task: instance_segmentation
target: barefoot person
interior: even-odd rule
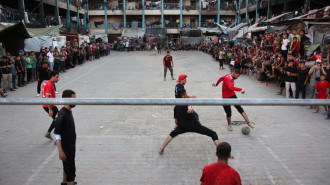
[[[193,113],[193,109],[191,108],[187,108],[190,106],[186,105],[176,105],[174,109],[174,116],[175,122],[177,126],[176,127],[170,134],[166,139],[159,152],[161,154],[163,153],[165,148],[173,138],[180,134],[182,134],[188,132],[193,132],[197,133],[211,137],[213,141],[216,146],[219,145],[220,142],[216,133],[216,132],[206,127],[201,125],[196,118]],[[183,98],[186,96],[186,92],[184,89],[180,89],[177,94],[181,97],[179,98]]]
[[[225,98],[231,98],[235,99],[238,97],[235,95],[235,91],[240,92],[243,94],[246,92],[241,88],[238,88],[234,86],[234,80],[238,78],[240,76],[240,72],[237,68],[232,74],[228,74],[224,76],[220,77],[216,84],[213,83],[212,86],[216,87],[219,83],[223,81],[222,88],[222,97]],[[230,105],[225,105],[223,106],[226,113],[228,125],[228,130],[230,131],[234,130],[232,129],[231,120],[231,109]],[[247,123],[249,127],[254,128],[254,127],[248,118],[242,107],[238,105],[234,106],[243,117]]]

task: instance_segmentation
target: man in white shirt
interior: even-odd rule
[[[125,44],[125,46],[127,50],[128,53],[129,51],[129,40],[128,38]]]
[[[54,61],[53,50],[51,46],[49,49],[49,53],[48,51],[47,56],[50,58],[48,60],[50,69],[53,71],[54,63]]]
[[[282,54],[285,59],[286,61],[287,59],[288,48],[290,41],[291,40],[289,40],[287,35],[285,34],[284,34],[282,42],[282,44],[281,48]]]

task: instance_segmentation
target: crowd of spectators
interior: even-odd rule
[[[311,40],[306,36],[304,30],[298,33],[296,29],[290,30],[288,29],[271,33],[266,32],[255,36],[252,41],[248,43],[245,39],[240,42],[237,42],[231,45],[229,43],[225,44],[199,44],[198,49],[213,56],[213,59],[219,61],[220,65],[220,69],[223,69],[223,63],[228,64],[231,71],[238,68],[243,75],[256,74],[258,81],[277,81],[279,85],[279,90],[278,95],[282,95],[284,90],[286,98],[294,98],[298,99],[301,93],[301,98],[305,99],[308,91],[308,98],[313,99],[325,99],[329,98],[327,90],[330,86],[327,85],[330,80],[330,75],[329,65],[330,42],[321,49],[311,52],[305,49],[305,45]],[[319,112],[318,105],[313,112]],[[327,112],[327,106],[324,111]],[[313,109],[315,107],[308,107]]]
[[[21,49],[18,56],[13,56],[9,53],[2,57],[0,64],[0,91],[1,97],[6,97],[8,91],[16,91],[16,89],[26,86],[34,82],[38,82],[37,89],[37,96],[40,96],[41,86],[42,82],[49,79],[49,75],[51,71],[63,72],[89,61],[100,59],[100,57],[105,56],[110,54],[110,45],[106,42],[95,42],[89,43],[85,42],[79,45],[75,38],[72,42],[68,41],[65,47],[57,48],[59,47],[42,47],[39,52],[25,52]]]

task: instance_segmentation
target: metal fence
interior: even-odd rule
[[[80,98],[55,98],[57,99],[49,98],[4,98],[0,100],[0,105],[39,105],[48,104],[65,105],[69,104],[80,105],[149,105],[158,105],[166,106],[173,105],[191,105],[210,106],[233,105],[256,106],[289,106],[312,105],[326,105],[330,106],[330,100],[326,99],[320,100],[322,99],[180,99],[158,98],[109,98],[105,99],[87,98],[86,99]]]

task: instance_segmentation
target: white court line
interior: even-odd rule
[[[277,184],[275,183],[277,182],[275,182],[273,177],[269,171],[266,171],[267,175],[267,176],[273,185]]]
[[[267,150],[275,159],[275,160],[279,162],[284,169],[289,173],[291,177],[297,184],[302,185],[304,184],[298,179],[297,178],[295,174],[294,174],[292,170],[289,169],[289,168],[280,158],[270,147],[266,146],[265,142],[259,138],[257,138],[258,140]],[[273,181],[270,179],[269,179],[269,180]]]
[[[30,185],[41,171],[49,162],[52,158],[54,158],[57,153],[57,149],[56,147],[53,151],[44,161],[37,169],[29,178],[24,184],[25,185]]]

